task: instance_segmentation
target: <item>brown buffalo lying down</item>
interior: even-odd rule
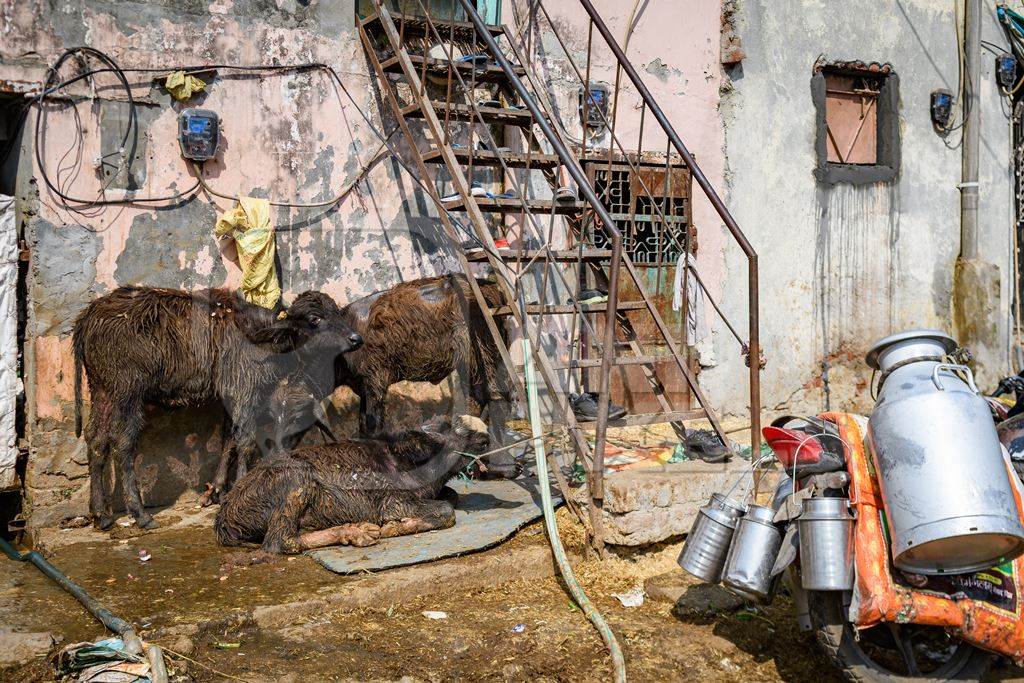
[[[248,473],[224,498],[214,524],[218,539],[222,545],[262,544],[264,552],[295,554],[313,548],[339,544],[370,545],[379,539],[451,527],[455,522],[454,508],[441,491],[447,482],[489,445],[486,426],[476,417],[464,416],[454,419],[436,418],[421,428],[370,439],[352,439],[330,444],[303,447],[264,461]]]

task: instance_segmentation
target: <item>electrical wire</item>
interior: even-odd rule
[[[128,106],[128,121],[117,153],[121,159],[117,169],[125,168],[124,160],[133,158],[137,147],[138,133],[137,108],[127,77],[114,60],[98,49],[85,46],[66,49],[55,63],[49,67],[42,88],[34,100],[38,109],[34,130],[34,149],[39,175],[48,189],[65,203],[70,209],[79,211],[98,206],[174,201],[186,198],[200,186],[198,181],[186,190],[168,195],[144,197],[129,197],[109,199],[104,196],[117,174],[113,174],[94,199],[85,199],[73,196],[54,183],[46,170],[43,131],[46,125],[47,110],[43,103],[51,84],[58,78],[60,70],[67,60],[76,55],[84,55],[97,60],[106,65],[109,72],[114,73],[125,93]],[[80,161],[82,128],[77,116],[77,107],[72,107],[75,111],[77,129],[76,133],[77,161],[75,168],[80,168]],[[61,159],[66,159],[70,148]],[[71,180],[78,176],[76,171]]]
[[[271,206],[297,208],[315,208],[331,206],[339,202],[351,192],[379,160],[392,153],[386,147],[385,142],[389,141],[400,128],[395,128],[378,147],[372,158],[363,165],[358,175],[330,199],[318,202],[296,203],[273,201],[269,202]],[[238,199],[238,195],[233,196],[218,191],[211,187],[204,177],[202,164],[194,161],[192,165],[195,171],[198,183],[205,191],[211,195],[222,198],[232,200]]]
[[[314,62],[285,65],[240,65],[218,64],[195,66],[176,66],[157,68],[135,68],[123,69],[111,58],[97,49],[88,47],[76,47],[65,51],[53,66],[48,69],[46,78],[40,91],[34,100],[39,109],[35,129],[35,149],[40,175],[49,189],[67,204],[83,205],[72,209],[81,211],[98,206],[172,201],[186,198],[201,187],[211,195],[232,200],[238,198],[218,191],[203,178],[201,167],[195,164],[197,180],[186,190],[169,195],[154,197],[129,197],[109,199],[104,196],[117,174],[111,174],[111,179],[101,190],[96,199],[89,200],[72,196],[63,189],[59,172],[56,184],[50,177],[43,162],[43,131],[45,127],[46,111],[43,102],[45,98],[74,83],[102,73],[114,73],[124,91],[129,107],[129,120],[118,151],[103,156],[108,157],[117,154],[123,159],[117,166],[119,171],[124,165],[124,149],[131,143],[131,152],[126,158],[132,158],[137,145],[138,129],[137,107],[125,73],[165,73],[179,71],[197,73],[221,70],[276,73],[321,70],[326,72],[334,83],[341,82],[336,72],[326,64]],[[385,155],[383,149],[388,145],[382,144],[357,178],[329,200],[302,203],[271,200],[271,206],[295,208],[317,208],[334,205],[349,194],[368,169]],[[88,70],[71,78],[54,83],[62,66],[69,57],[81,53],[92,57],[106,65],[102,68]],[[77,119],[77,108],[76,117],[79,154],[81,138],[81,123]],[[72,179],[76,178],[81,159],[80,155],[72,166],[76,171]],[[391,140],[398,128],[381,140]],[[62,157],[62,164],[71,150]]]

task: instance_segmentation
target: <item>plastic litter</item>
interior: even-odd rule
[[[612,596],[616,598],[624,607],[633,608],[638,607],[643,605],[645,597],[644,590],[641,586],[638,586],[628,592],[620,593],[613,593]]]
[[[437,611],[427,610],[422,612],[422,615],[428,619],[437,620],[447,619],[448,617],[447,613],[443,611]]]
[[[512,627],[511,631],[514,633],[523,633],[526,629],[525,624],[520,623]]]
[[[216,222],[215,233],[216,237],[231,236],[235,241],[243,273],[241,287],[245,300],[266,308],[274,308],[282,295],[275,268],[275,252],[274,230],[271,222],[270,203],[266,198],[238,197],[238,205],[220,216]]]
[[[119,638],[112,638],[94,642],[82,642],[69,645],[62,649],[54,661],[57,678],[70,677],[81,683],[108,681],[116,681],[120,683],[130,683],[150,680],[150,664],[143,655],[130,653],[126,650],[124,642]]]
[[[182,70],[174,72],[167,76],[164,83],[165,89],[178,101],[183,101],[189,99],[195,94],[205,89],[206,83],[197,77],[187,74]]]

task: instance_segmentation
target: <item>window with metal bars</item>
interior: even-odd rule
[[[437,21],[454,19],[458,21],[466,21],[467,17],[460,4],[455,0],[423,0],[423,7],[426,7],[432,18]],[[486,23],[495,25],[500,23],[501,11],[501,0],[477,0],[475,4],[478,12]],[[388,0],[387,5],[390,11],[414,15],[423,15],[423,9],[417,0]],[[361,17],[367,17],[375,11],[373,0],[357,0],[357,14]]]
[[[642,161],[633,160],[633,166],[620,160],[609,165],[607,158],[586,160],[584,165],[591,183],[623,235],[624,250],[637,265],[662,265],[676,262],[683,250],[684,239],[691,224],[691,177],[688,169],[677,156],[654,161],[646,155]],[[607,235],[597,226],[592,226],[591,237],[596,248],[606,248],[608,243]]]

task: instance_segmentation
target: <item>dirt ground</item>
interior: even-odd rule
[[[216,546],[209,527],[187,527],[120,539],[82,529],[95,540],[63,545],[50,559],[113,611],[141,626],[143,638],[164,646],[180,681],[364,680],[610,680],[610,661],[598,635],[555,578],[522,579],[464,590],[455,585],[389,602],[384,591],[380,604],[368,609],[297,612],[268,627],[250,617],[251,605],[284,605],[329,591],[342,591],[359,580],[332,575],[306,557],[278,558],[248,566],[246,561],[267,559],[256,553],[232,553]],[[578,559],[573,565],[589,596],[610,622],[624,649],[630,680],[804,680],[834,677],[808,635],[798,632],[786,598],[764,608],[736,608],[727,598],[719,610],[683,597],[678,604],[649,596],[641,607],[625,608],[610,594],[629,591],[652,577],[667,577],[669,587],[687,581],[674,562],[681,544],[674,543],[604,561]],[[68,597],[30,567],[6,565],[0,592],[0,622],[20,631],[48,631],[65,643],[102,638],[102,628]],[[532,525],[501,548],[447,562],[480,563],[488,553],[526,551],[547,545],[539,525]],[[26,666],[4,672],[0,678],[12,681],[49,680],[53,677],[42,656]],[[579,550],[580,536],[566,515],[559,515],[569,548]],[[446,619],[429,619],[422,614],[426,610],[446,612]],[[434,580],[444,583],[444,562],[438,562]],[[138,551],[147,550],[153,558],[141,563]]]
[[[499,547],[463,557],[369,575],[343,577],[327,572],[308,557],[272,557],[218,547],[212,532],[213,511],[178,508],[158,513],[163,528],[149,533],[118,525],[110,534],[86,528],[55,532],[45,542],[48,558],[116,614],[137,624],[143,639],[164,646],[174,681],[546,681],[611,680],[610,659],[597,633],[555,577],[542,525],[531,524]],[[614,553],[603,561],[584,556],[582,530],[563,508],[558,515],[560,530],[580,583],[619,637],[630,681],[836,681],[841,680],[810,635],[797,629],[791,601],[783,594],[766,606],[743,605],[723,590],[699,585],[676,566],[681,540],[641,550]],[[0,650],[4,630],[53,636],[52,653],[64,644],[107,637],[102,628],[75,601],[30,566],[6,562],[0,572]],[[28,661],[0,670],[0,681],[47,681],[53,678],[45,647]],[[612,594],[643,587],[648,595],[640,607],[626,608]],[[989,680],[1024,680],[1024,671],[999,663]],[[429,619],[424,611],[445,612],[446,619]]]

